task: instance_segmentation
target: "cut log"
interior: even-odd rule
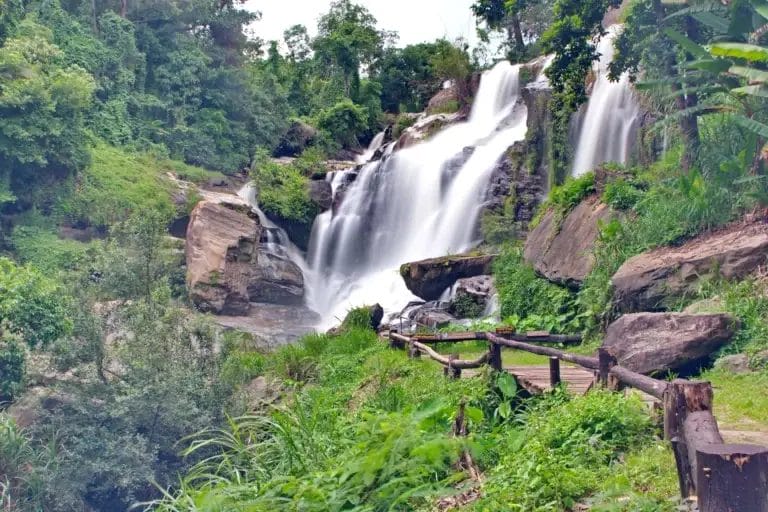
[[[700,512],[768,512],[768,448],[750,445],[712,444],[698,449],[696,453],[697,466],[698,502]]]

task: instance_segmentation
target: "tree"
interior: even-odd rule
[[[461,107],[466,107],[470,106],[472,94],[470,86],[471,75],[473,70],[468,52],[468,45],[462,41],[458,41],[454,44],[440,44],[438,49],[432,57],[430,63],[434,75],[442,81],[449,80],[453,83],[456,89],[459,102]]]
[[[327,73],[340,75],[343,79],[345,95],[354,100],[358,91],[361,68],[370,66],[382,53],[386,34],[376,29],[376,20],[366,8],[349,0],[335,0],[331,5],[329,12],[321,17],[318,26],[318,36],[312,44],[319,63],[327,69]]]
[[[58,175],[67,175],[82,168],[88,162],[84,116],[90,106],[95,85],[92,77],[78,66],[63,67],[59,63],[63,53],[51,42],[52,35],[49,29],[25,20],[17,28],[15,37],[6,40],[0,50],[0,74],[4,78],[0,82],[0,183],[8,183],[11,192],[25,194],[36,183]]]
[[[533,56],[528,53],[528,45],[535,43],[551,21],[551,8],[552,0],[478,0],[470,7],[477,18],[479,24],[484,24],[488,30],[504,32],[511,47],[509,58],[513,61],[520,61]],[[481,38],[487,39],[485,31],[481,31]]]

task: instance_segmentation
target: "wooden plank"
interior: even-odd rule
[[[506,367],[505,370],[516,377],[519,384],[531,394],[540,394],[553,389],[550,379],[550,367],[548,366],[524,366]],[[592,372],[571,366],[560,367],[560,376],[561,382],[566,383],[568,390],[574,394],[583,394],[593,387],[595,378]]]

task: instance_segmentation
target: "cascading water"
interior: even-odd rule
[[[601,56],[595,67],[597,77],[580,130],[572,172],[573,176],[579,176],[606,162],[626,163],[632,148],[632,142],[639,118],[639,108],[633,93],[627,73],[623,75],[617,83],[609,80],[609,67],[614,55],[614,41],[624,27],[620,25],[614,25],[608,28],[608,33],[599,41],[598,50]]]
[[[511,145],[525,137],[527,112],[519,100],[519,67],[502,62],[484,75],[468,121],[445,129],[426,142],[392,154],[386,153],[380,161],[367,163],[361,168],[330,176],[334,192],[345,194],[340,206],[319,216],[315,223],[309,252],[308,305],[320,313],[327,325],[335,324],[351,307],[379,302],[388,312],[395,312],[416,298],[406,288],[397,268],[403,263],[465,251],[477,243],[477,226],[488,182],[498,160]],[[356,175],[356,180],[345,186]]]
[[[366,152],[359,156],[356,163],[366,163],[372,159],[375,154],[377,150],[383,146],[386,135],[386,131],[382,131],[375,136],[372,140]]]

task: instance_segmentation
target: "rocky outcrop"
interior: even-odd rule
[[[442,89],[429,100],[426,111],[428,114],[445,113],[457,110],[459,106],[459,97],[457,89],[454,85],[443,89]]]
[[[310,199],[321,211],[325,211],[331,208],[333,203],[333,193],[331,184],[323,178],[323,179],[314,180],[314,179],[309,182],[309,193]]]
[[[430,259],[401,265],[400,272],[409,290],[419,297],[427,301],[437,300],[446,289],[450,287],[460,279],[490,274],[495,256],[490,255],[474,256],[459,255]]]
[[[526,240],[524,254],[525,260],[532,265],[539,274],[553,282],[572,287],[579,287],[594,266],[593,249],[599,233],[599,224],[611,219],[615,213],[608,206],[600,202],[599,197],[593,196],[583,201],[561,221],[557,213],[551,210],[546,212],[540,223],[529,234]]]
[[[699,365],[707,363],[712,354],[732,340],[739,322],[728,314],[709,314],[695,315],[676,313],[639,313],[625,315],[609,326],[603,346],[617,359],[620,365],[640,373],[647,374],[671,371],[685,373],[698,370]]]
[[[293,263],[267,251],[260,244],[262,229],[257,216],[246,206],[210,201],[201,201],[191,214],[186,243],[187,281],[190,298],[203,311],[229,315],[247,315],[250,309],[250,302],[258,301],[279,304],[299,304],[303,303],[304,285],[301,270]]]
[[[466,116],[461,113],[453,113],[449,114],[437,114],[425,116],[421,118],[413,125],[405,130],[395,144],[394,151],[405,149],[425,140],[442,129],[449,125],[465,120]]]
[[[723,230],[698,237],[678,247],[664,247],[635,256],[624,263],[613,277],[614,301],[618,309],[623,312],[664,310],[668,301],[696,291],[701,281],[715,277],[730,279],[742,278],[753,273],[768,262],[768,224],[759,222],[750,224],[732,226]]]
[[[488,307],[494,294],[496,293],[492,276],[488,275],[484,275],[470,278],[459,279],[454,286],[454,292],[448,310],[451,314],[459,318],[476,318],[481,317]]]
[[[313,127],[303,122],[297,120],[292,123],[273,153],[274,157],[291,157],[300,155],[303,151],[315,141],[317,137],[317,130]]]

